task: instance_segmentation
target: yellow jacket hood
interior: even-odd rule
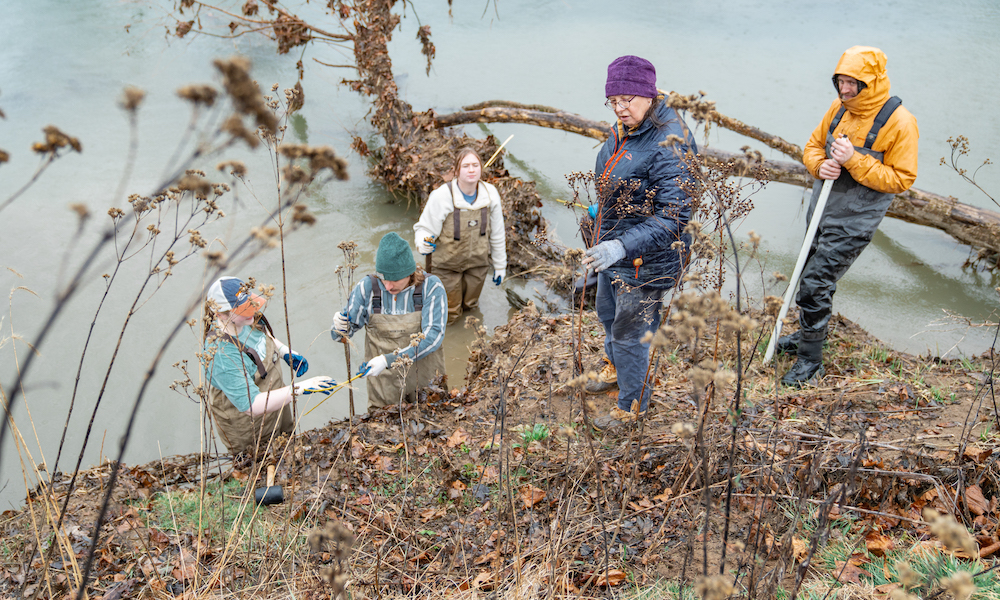
[[[847,111],[861,118],[873,117],[890,96],[890,82],[886,71],[887,57],[880,49],[866,46],[854,46],[845,51],[838,63],[834,75],[846,75],[854,78],[864,83],[866,88],[862,90],[853,98],[847,101],[842,101]]]

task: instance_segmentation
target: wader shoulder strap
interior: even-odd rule
[[[896,96],[892,96],[881,108],[879,112],[876,116],[872,127],[866,137],[864,147],[872,150],[872,146],[880,130],[886,123],[893,113],[902,103],[901,99]],[[829,134],[832,135],[835,129],[839,124],[846,110],[843,104],[836,114],[829,127]]]
[[[835,129],[839,124],[846,110],[846,109],[842,104],[831,123],[828,132],[832,135]]]
[[[259,323],[263,326],[264,331],[270,335],[273,339],[275,337],[273,331],[273,330],[266,317],[263,313],[258,313],[257,319]]]
[[[892,96],[881,108],[874,121],[873,125],[866,138],[864,147],[867,149],[872,149],[872,146],[880,130],[886,123],[893,113],[902,103],[901,99],[896,96]]]
[[[234,345],[254,361],[258,374],[262,380],[267,377],[267,372],[263,362],[256,350],[245,345],[240,342],[227,333],[220,333],[214,331],[209,333],[206,341],[213,339],[217,337]]]
[[[488,213],[488,207],[481,208],[480,229],[480,236],[486,236]]]
[[[382,300],[381,291],[379,286],[377,277],[373,274],[366,276],[370,279],[372,294],[372,314],[380,314],[382,311]]]
[[[455,209],[452,213],[453,221],[453,237],[455,241],[460,241],[461,238],[460,233],[461,222],[459,209]],[[453,205],[454,201],[452,181],[448,181],[447,185],[452,197]]]
[[[372,287],[372,314],[378,314],[382,313],[382,300],[381,291],[378,286],[376,275],[367,275],[371,279]],[[424,284],[418,287],[414,290],[413,303],[414,301],[415,312],[421,311],[423,302],[423,291],[426,284],[426,278]]]

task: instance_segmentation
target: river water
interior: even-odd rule
[[[1000,158],[998,118],[991,101],[1000,94],[1000,83],[983,68],[1000,60],[999,9],[993,0],[811,3],[755,0],[615,4],[586,0],[466,0],[460,3],[423,2],[409,8],[390,49],[401,94],[419,110],[432,107],[443,114],[489,98],[543,104],[609,121],[602,90],[608,62],[623,53],[645,56],[657,66],[659,87],[689,94],[703,89],[722,112],[802,145],[833,98],[831,72],[843,50],[854,44],[876,45],[887,53],[892,87],[921,125],[920,171],[916,186],[995,209],[988,198],[942,165],[950,136],[967,135],[973,148],[965,166],[973,169],[987,157]],[[107,208],[125,204],[116,194],[130,155],[127,119],[116,104],[124,85],[134,85],[148,92],[138,124],[138,146],[126,193],[152,193],[181,141],[190,110],[173,92],[186,83],[214,81],[212,58],[240,53],[251,58],[261,87],[293,85],[298,51],[280,57],[262,38],[167,37],[164,26],[173,27],[169,2],[23,0],[6,5],[0,29],[0,144],[12,157],[0,170],[0,203],[26,183],[39,164],[29,147],[50,123],[81,139],[84,151],[61,159],[0,217],[0,288],[10,291],[9,310],[0,313],[0,379],[5,397],[60,289],[107,222]],[[352,134],[377,143],[365,121],[368,105],[338,83],[352,72],[323,66],[351,61],[348,49],[319,45],[304,52],[306,103],[287,131],[288,140],[331,145],[349,159],[351,179],[315,189],[307,200],[319,222],[288,237],[284,260],[292,345],[310,359],[310,374],[346,375],[342,346],[331,343],[327,332],[332,315],[345,302],[335,269],[345,261],[336,244],[349,238],[359,244],[361,276],[372,269],[377,241],[388,231],[408,232],[418,213],[366,178],[364,161],[348,150]],[[834,308],[900,350],[953,356],[983,352],[993,341],[989,329],[963,326],[996,317],[995,276],[960,268],[969,252],[943,233],[886,219],[875,240],[840,284]],[[198,258],[182,263],[153,295],[147,288],[108,376],[116,340],[147,266],[141,256],[127,262],[96,321],[59,470],[72,469],[104,378],[109,378],[83,464],[114,457],[144,376],[167,334],[202,293],[205,266]],[[28,441],[20,451],[8,435],[0,452],[0,502],[19,505],[25,488],[20,466],[30,461],[52,465],[68,410],[81,351],[105,288],[101,275],[113,268],[113,252],[108,250],[57,319],[55,333],[43,342],[14,413],[17,432]],[[137,417],[125,460],[133,464],[201,448],[200,407],[167,387],[180,375],[170,365],[186,358],[194,366],[198,335],[186,328],[165,350]],[[595,141],[572,134],[520,125],[467,126],[470,135],[513,136],[506,161],[513,174],[536,180],[544,199],[566,198],[565,173],[593,169]],[[766,254],[747,285],[759,293],[763,273],[791,271],[805,229],[804,190],[775,184],[754,195],[755,209],[736,232],[743,239],[751,229],[763,235]],[[274,200],[274,180],[266,153],[237,150],[226,155],[247,161],[250,186],[223,204],[228,217],[204,233],[231,243],[261,221]],[[470,332],[453,325],[446,340],[451,385],[461,385]],[[282,286],[281,256],[270,251],[233,274]],[[502,289],[486,288],[481,315],[489,330],[506,321],[509,311]],[[576,244],[573,214],[552,201],[543,209],[562,242]],[[347,393],[341,392],[301,422],[309,428],[347,415]],[[430,24],[438,54],[428,76],[415,36],[419,24]],[[713,128],[706,142],[734,151],[749,141]],[[987,165],[977,179],[990,194],[1000,192],[998,168]],[[71,203],[84,203],[94,216],[79,234]],[[278,332],[286,331],[283,311],[277,302],[267,311]],[[202,23],[221,31],[228,20],[202,13]],[[506,284],[530,297],[535,290],[516,280]],[[316,18],[315,2],[299,12]],[[332,30],[337,24],[322,16],[321,26]],[[198,165],[212,172],[216,159]],[[363,385],[355,402],[365,406]],[[771,159],[785,158],[761,147]]]

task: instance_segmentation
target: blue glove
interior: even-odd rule
[[[591,218],[596,219],[600,207],[596,204],[591,204],[587,210],[588,213]]]
[[[619,240],[608,240],[586,250],[583,264],[596,273],[598,273],[610,267],[625,257],[626,253],[624,246]]]
[[[417,240],[417,248],[419,253],[423,255],[427,255],[433,253],[436,249],[436,245],[434,238],[426,237],[422,240]]]
[[[300,377],[306,373],[308,369],[308,362],[302,355],[295,353],[289,352],[284,354],[283,358],[288,365],[295,369],[295,373],[296,377]]]
[[[492,280],[496,286],[500,286],[506,274],[506,269],[500,270],[495,270],[495,276]]]

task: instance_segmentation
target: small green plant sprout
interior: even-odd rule
[[[513,445],[516,447],[527,447],[533,442],[539,442],[546,439],[550,436],[550,431],[547,425],[543,423],[536,423],[532,425],[523,424],[516,427],[515,431],[519,433],[522,441]]]
[[[887,349],[877,346],[871,346],[867,348],[867,354],[871,361],[878,363],[889,363],[889,352]]]
[[[930,393],[934,401],[943,404],[953,404],[958,401],[957,396],[954,392],[949,393],[937,387],[931,386]]]

